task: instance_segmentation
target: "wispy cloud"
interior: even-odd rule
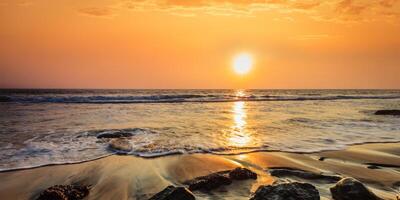
[[[110,17],[115,15],[115,12],[114,14],[113,9],[106,7],[88,7],[84,8],[78,9],[79,13],[90,16],[97,17]]]
[[[399,0],[380,0],[379,3],[381,6],[389,8],[393,7],[398,1]]]
[[[362,13],[362,12],[368,8],[368,5],[363,5],[355,3],[355,1],[353,0],[341,0],[337,5],[336,10],[341,13],[352,15],[358,15]]]
[[[230,16],[253,17],[260,12],[273,12],[278,13],[282,16],[276,16],[277,19],[295,19],[291,13],[301,13],[306,14],[311,19],[320,21],[343,22],[352,22],[363,21],[367,19],[389,18],[393,19],[398,17],[396,9],[399,9],[397,5],[399,0],[334,0],[330,1],[316,0],[115,0],[115,3],[106,7],[90,7],[78,9],[80,13],[90,16],[101,17],[112,17],[122,10],[127,9],[134,11],[153,11],[169,13],[173,15],[185,17],[193,17],[201,15]]]

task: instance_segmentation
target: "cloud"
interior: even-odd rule
[[[81,13],[89,16],[102,17],[108,17],[113,16],[125,9],[133,11],[146,11],[163,12],[178,16],[187,17],[194,17],[202,15],[225,16],[250,17],[254,17],[261,12],[277,14],[273,19],[296,19],[300,14],[312,20],[320,21],[345,23],[350,22],[361,22],[367,20],[380,20],[384,18],[392,20],[398,18],[398,8],[397,3],[399,0],[332,0],[328,1],[320,0],[115,0],[114,4],[103,7],[89,7],[78,10]]]
[[[321,6],[321,2],[313,2],[309,3],[303,2],[297,2],[293,4],[293,8],[307,10],[312,9],[319,6],[320,4]]]
[[[292,12],[296,10],[303,10],[301,11],[311,10],[322,4],[323,0],[306,0],[308,1],[300,0],[121,0],[121,7],[137,10],[153,10],[171,12],[178,9],[186,9],[189,11],[212,15],[219,15],[230,16],[234,15],[239,16],[253,16],[253,12],[264,11],[274,9],[280,12]]]
[[[100,17],[110,17],[114,15],[115,14],[111,8],[103,7],[88,7],[84,8],[78,9],[79,13],[84,14],[89,16]]]
[[[383,0],[379,1],[379,4],[384,7],[389,8],[393,7],[397,2],[399,0]]]
[[[369,6],[365,5],[356,4],[354,0],[341,0],[337,5],[336,10],[341,13],[352,15],[360,15],[363,11],[367,9],[368,7]]]

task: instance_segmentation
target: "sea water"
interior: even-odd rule
[[[400,109],[400,90],[394,90],[13,90],[0,90],[0,170],[5,170],[34,167],[44,165],[82,162],[117,153],[123,153],[129,156],[153,157],[181,153],[233,154],[260,151],[309,152],[342,149],[349,145],[370,142],[391,142],[400,141],[400,117],[374,115],[375,111],[381,109]],[[112,140],[122,140],[126,147],[122,150],[110,147]],[[116,137],[122,133],[126,135],[121,138],[102,138],[105,135]]]

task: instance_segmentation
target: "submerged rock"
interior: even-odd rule
[[[400,116],[400,110],[379,110],[375,112],[375,115],[389,115]]]
[[[250,200],[319,200],[320,198],[318,190],[312,185],[307,183],[291,182],[293,183],[286,183],[275,185],[260,186]]]
[[[355,179],[351,178],[345,178],[336,183],[336,185],[330,188],[331,193],[334,200],[380,200],[382,199],[378,197],[367,188],[360,182]]]
[[[116,138],[129,137],[133,136],[133,133],[132,132],[122,131],[114,131],[110,132],[104,132],[100,133],[96,136],[98,139],[105,138]]]
[[[119,139],[119,138],[117,139],[112,139],[109,143],[109,148],[113,150],[115,150],[119,152],[123,152],[126,153],[132,151],[132,146],[130,142],[128,140],[124,139]]]
[[[257,174],[246,168],[243,168],[239,167],[229,172],[229,177],[233,180],[242,180],[253,179],[257,179]]]
[[[184,182],[189,186],[189,190],[193,191],[196,190],[205,190],[209,191],[210,190],[215,189],[223,185],[228,185],[232,183],[232,181],[226,174],[220,172],[216,173],[215,173],[205,176],[198,177],[194,179]]]
[[[317,160],[322,161],[323,161],[327,158],[325,157],[321,157]]]
[[[283,168],[273,168],[269,170],[269,171],[272,176],[280,177],[284,177],[291,176],[297,177],[310,180],[322,180],[327,181],[332,183],[336,183],[338,181],[342,179],[343,178],[339,176],[329,175],[318,174],[316,173],[305,171],[299,169]]]
[[[38,200],[80,200],[86,197],[89,193],[89,187],[85,186],[67,185],[55,185],[45,190],[41,193],[37,199]]]
[[[195,198],[194,196],[190,191],[183,187],[179,187],[169,186],[149,199],[150,200],[195,200]]]

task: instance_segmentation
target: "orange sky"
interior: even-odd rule
[[[400,0],[308,0],[155,0],[33,0],[29,1],[7,0],[0,0],[0,87],[5,88],[219,88],[400,88]],[[251,53],[255,59],[254,69],[248,75],[238,76],[232,71],[231,62],[234,55],[243,51]]]

